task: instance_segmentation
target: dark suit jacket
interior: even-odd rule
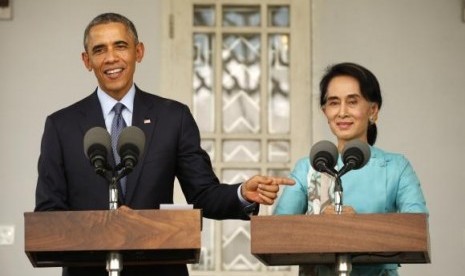
[[[216,219],[249,219],[237,195],[238,184],[232,185],[220,184],[212,169],[209,157],[201,148],[199,130],[187,106],[177,102],[144,92],[136,87],[132,125],[142,129],[146,137],[145,151],[135,169],[127,178],[125,200],[120,196],[121,202],[133,209],[157,209],[161,203],[172,203],[174,179],[178,178],[187,201],[202,210],[205,217]],[[39,174],[36,192],[36,204],[35,211],[60,210],[104,210],[109,208],[108,182],[96,173],[83,151],[83,137],[90,128],[97,126],[106,127],[96,91],[86,98],[47,117],[41,147],[41,152],[38,165]],[[167,267],[155,267],[151,270],[147,268],[147,274],[141,271],[131,273],[131,267],[125,267],[122,275],[166,275],[161,271]],[[171,275],[188,275],[185,266],[172,266]],[[90,271],[80,271],[76,274],[70,270],[68,275],[93,275]],[[98,275],[107,275],[104,269]]]

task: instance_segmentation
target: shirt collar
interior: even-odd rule
[[[110,96],[99,87],[97,89],[97,95],[102,108],[102,110],[104,117],[108,116],[112,110],[114,106],[118,101],[113,98]],[[135,93],[135,86],[134,83],[126,94],[119,102],[123,103],[127,109],[130,113],[133,113],[133,108]]]

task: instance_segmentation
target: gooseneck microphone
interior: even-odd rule
[[[134,126],[130,126],[123,129],[119,137],[117,145],[117,150],[121,158],[121,166],[124,170],[126,174],[132,171],[137,164],[144,150],[145,144],[145,135],[143,131],[139,128]]]
[[[344,165],[339,172],[338,175],[340,177],[346,173],[351,170],[356,170],[361,168],[366,165],[370,158],[371,154],[370,148],[369,148],[368,144],[357,139],[347,142],[342,152],[342,158]]]
[[[86,156],[94,168],[96,173],[104,176],[108,168],[107,158],[108,154],[111,150],[111,138],[107,130],[101,127],[95,127],[88,130],[85,135],[83,141],[84,151]]]
[[[333,176],[335,176],[337,172],[334,168],[337,162],[339,153],[337,147],[331,142],[326,140],[322,140],[313,145],[310,152],[310,156],[311,164],[314,169],[319,172],[325,172]]]
[[[111,152],[111,137],[105,128],[99,127],[94,127],[88,130],[85,135],[83,141],[85,157],[86,156],[94,168],[96,173],[106,178],[111,181],[113,177],[117,181],[131,172],[138,162],[145,148],[145,134],[139,127],[131,126],[123,129],[118,139],[117,146],[117,150],[121,159],[121,163],[112,168],[107,161],[108,153]]]
[[[130,126],[123,129],[119,136],[116,149],[120,156],[121,163],[112,168],[108,165],[107,160],[108,152],[112,152],[111,137],[107,130],[101,127],[94,127],[87,131],[83,141],[85,154],[95,169],[96,173],[106,178],[109,183],[109,210],[117,210],[119,205],[118,187],[118,183],[121,179],[132,171],[137,164],[144,150],[145,144],[145,136],[142,130],[134,126]],[[116,251],[110,251],[107,255],[107,271],[109,271],[109,275],[118,275],[122,268],[122,256],[120,252]]]
[[[335,167],[339,155],[337,147],[329,141],[324,140],[319,142],[318,142],[311,148],[310,155],[311,166],[317,171],[327,173],[334,177],[335,177],[334,196],[334,204],[336,213],[341,215],[343,207],[343,190],[341,178],[344,174],[352,170],[356,170],[362,168],[369,161],[371,153],[369,147],[366,143],[359,140],[352,140],[346,143],[341,155],[342,155],[343,167],[338,171]]]

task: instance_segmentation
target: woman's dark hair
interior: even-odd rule
[[[84,33],[84,38],[83,42],[84,44],[84,48],[87,52],[87,46],[88,38],[90,31],[94,26],[103,24],[114,23],[122,23],[133,37],[135,44],[138,44],[138,36],[137,31],[133,22],[124,16],[120,14],[114,13],[105,13],[99,15],[92,20],[87,26]]]
[[[362,95],[367,101],[378,104],[378,108],[380,109],[382,104],[382,99],[381,92],[378,80],[372,72],[360,65],[353,63],[340,63],[328,67],[325,74],[320,82],[320,108],[325,106],[327,99],[327,89],[330,82],[334,77],[341,76],[347,76],[352,77],[358,81]],[[374,145],[377,137],[377,128],[375,123],[368,122],[367,138],[369,145]]]

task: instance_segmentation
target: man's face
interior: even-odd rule
[[[144,47],[142,43],[136,44],[133,36],[122,23],[106,23],[92,27],[88,36],[86,48],[86,52],[82,52],[82,58],[85,65],[89,72],[93,70],[101,89],[115,99],[120,100],[128,91],[132,85],[135,71],[136,63],[142,60],[144,53]]]

